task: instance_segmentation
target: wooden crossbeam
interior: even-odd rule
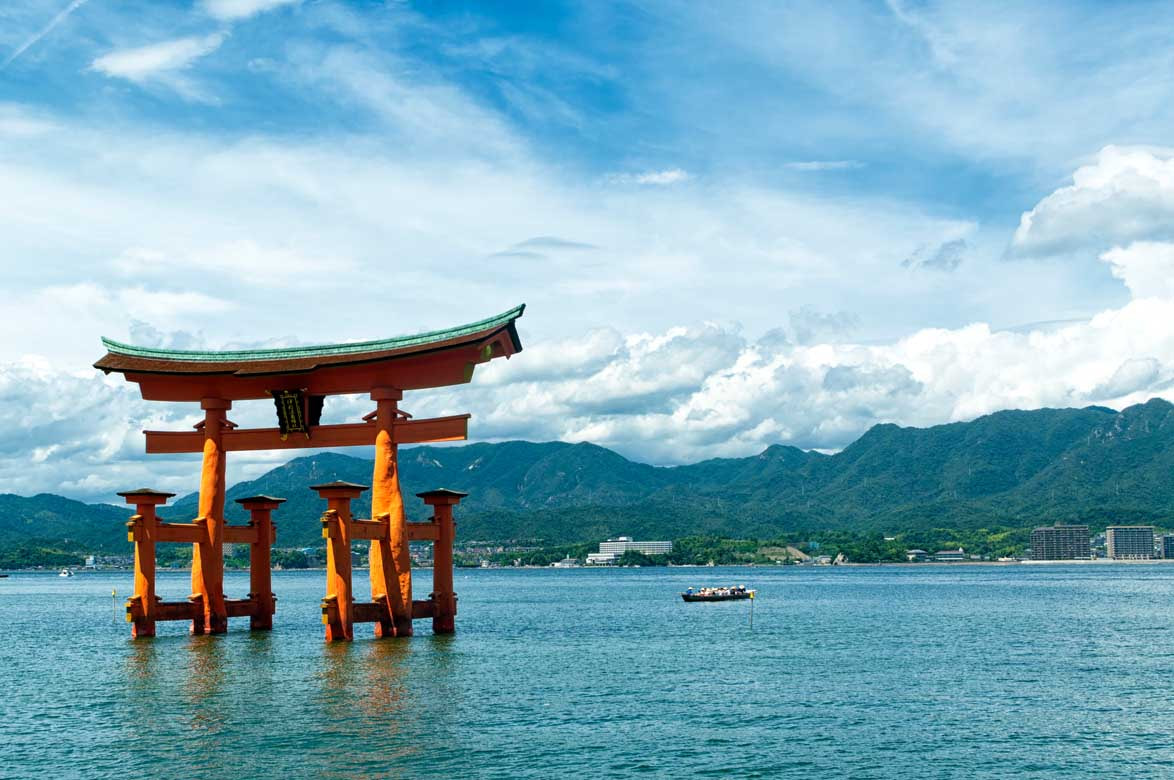
[[[258,529],[254,526],[225,525],[223,528],[223,541],[226,543],[253,543],[258,541]]]
[[[391,618],[388,612],[386,602],[382,601],[376,601],[374,602],[355,602],[352,606],[352,620],[356,623],[379,622],[390,622]]]
[[[167,523],[159,522],[156,527],[154,540],[158,542],[197,543],[206,538],[207,532],[206,526],[192,523],[188,524],[178,523]]]
[[[228,617],[237,617],[252,616],[259,610],[260,606],[257,602],[252,599],[226,599],[224,601]]]
[[[225,430],[221,433],[224,451],[243,451],[373,445],[375,440],[377,428],[372,422],[334,425],[323,425],[312,427],[309,439],[303,434],[290,434],[283,440],[278,428]],[[398,444],[456,441],[466,440],[470,414],[394,422],[393,439]],[[202,431],[144,431],[146,439],[146,453],[153,454],[197,453],[203,452],[205,437]]]
[[[390,526],[389,522],[383,522],[367,520],[353,520],[349,526],[349,538],[352,540],[383,540],[389,538]]]
[[[439,534],[439,527],[436,523],[414,522],[406,523],[407,537],[409,541],[437,541]]]
[[[386,603],[382,601],[370,602],[356,602],[352,606],[352,622],[357,623],[363,623],[389,621]],[[418,619],[432,618],[435,612],[435,603],[430,599],[428,600],[413,600],[412,605],[412,619]]]

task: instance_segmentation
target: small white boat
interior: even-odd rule
[[[63,568],[59,573],[58,577],[73,577],[74,573],[71,569],[67,568]]]

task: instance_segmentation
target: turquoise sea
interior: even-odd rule
[[[161,624],[160,638],[132,642],[120,606],[131,585],[130,573],[15,574],[0,581],[0,774],[5,778],[534,778],[573,777],[1174,778],[1174,565],[900,567],[457,571],[460,610],[455,637],[433,637],[425,620],[412,640],[374,641],[367,625],[353,644],[324,645],[317,605],[325,584],[323,572],[278,572],[276,630],[253,634],[237,619],[226,636],[192,638],[181,624]],[[748,602],[685,605],[676,594],[688,585],[741,583],[760,589],[751,630]],[[163,596],[181,598],[189,591],[186,572],[160,575]],[[247,575],[229,573],[229,594],[247,592]],[[418,592],[429,592],[427,571],[416,574]]]

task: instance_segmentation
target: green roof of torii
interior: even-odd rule
[[[522,315],[526,306],[522,304],[504,313],[476,322],[448,329],[377,340],[327,345],[263,349],[216,351],[176,350],[134,346],[103,338],[102,342],[110,354],[156,361],[227,363],[298,360],[393,351],[438,344],[462,337],[507,326]],[[102,360],[95,367],[104,368]]]

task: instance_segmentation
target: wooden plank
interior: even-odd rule
[[[227,617],[237,617],[252,616],[257,610],[257,606],[252,599],[224,599],[226,609]]]
[[[431,600],[413,600],[412,605],[412,619],[432,618],[435,614],[435,603]]]
[[[388,539],[390,527],[389,523],[367,520],[354,520],[350,523],[349,530],[349,538],[352,540],[379,540]]]
[[[202,605],[189,602],[156,602],[154,619],[158,621],[185,620],[193,620],[198,616],[202,616],[203,610]]]
[[[406,523],[407,537],[409,541],[437,541],[439,534],[439,525],[434,523],[410,522]]]
[[[382,601],[374,602],[355,602],[352,606],[352,620],[356,623],[383,622],[390,622],[390,617],[386,606],[386,602]]]
[[[252,543],[257,541],[257,537],[258,529],[253,526],[243,526],[225,525],[223,528],[223,541],[226,543]]]
[[[155,538],[157,542],[196,543],[203,539],[206,531],[204,526],[195,524],[167,523],[159,523],[156,528]]]
[[[278,428],[225,430],[221,436],[225,451],[249,451],[373,445],[377,427],[372,423],[333,424],[312,427],[309,439],[303,434],[289,434],[283,441]],[[467,439],[467,428],[470,414],[446,417],[404,421],[395,423],[393,429],[393,439],[400,444],[451,441]],[[199,431],[144,431],[147,454],[199,453],[204,449],[204,434]]]
[[[393,429],[393,439],[398,444],[421,443],[466,440],[469,414],[453,416],[440,418],[428,418],[395,423]]]

